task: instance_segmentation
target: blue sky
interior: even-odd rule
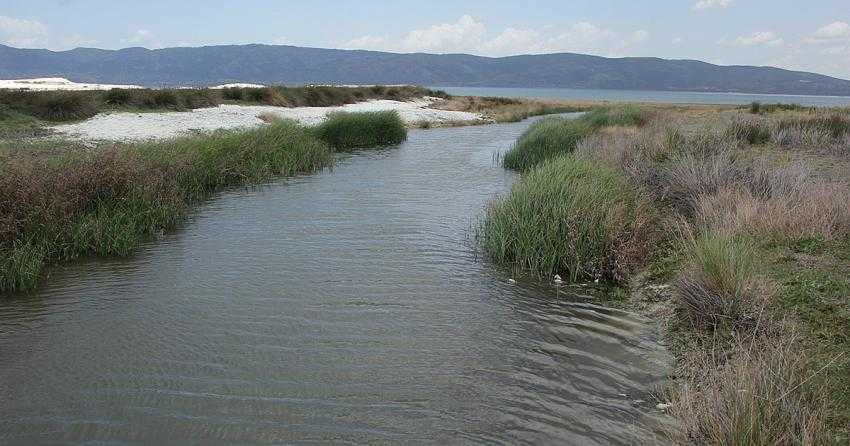
[[[194,46],[215,44],[262,43],[337,48],[360,48],[401,52],[468,53],[491,56],[569,51],[607,56],[645,56],[698,59],[714,63],[766,65],[817,72],[850,79],[850,0],[638,0],[448,1],[440,0],[394,1],[172,0],[123,1],[89,0],[0,0],[0,43],[19,47],[61,49],[83,46],[100,48]]]

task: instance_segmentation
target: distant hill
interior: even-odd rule
[[[79,82],[89,82],[154,86],[207,85],[240,82],[272,84],[338,83],[349,84],[416,84],[430,86],[467,86],[577,88],[832,95],[850,96],[850,81],[816,74],[768,67],[738,66],[720,66],[693,60],[668,60],[657,58],[610,58],[568,53],[491,58],[459,54],[400,54],[370,51],[325,49],[262,45],[216,46],[151,50],[140,48],[109,50],[82,48],[58,52],[35,49],[19,49],[0,45],[0,79],[42,77],[64,77]]]

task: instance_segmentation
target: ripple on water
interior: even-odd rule
[[[469,231],[490,199],[507,191],[515,176],[493,164],[493,154],[506,149],[528,123],[413,132],[401,147],[342,157],[333,171],[253,188],[230,190],[201,207],[181,229],[145,247],[134,258],[92,260],[56,268],[40,292],[0,300],[0,443],[65,442],[155,442],[167,439],[190,442],[499,443],[632,444],[652,439],[653,425],[631,401],[648,397],[666,369],[666,358],[646,321],[634,315],[585,303],[582,297],[524,281],[509,286],[505,274],[476,255]]]

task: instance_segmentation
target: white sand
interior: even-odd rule
[[[34,79],[0,80],[0,89],[31,90],[43,91],[66,90],[108,90],[114,88],[136,89],[144,87],[132,85],[89,84],[87,83],[76,83],[63,78],[38,78]]]
[[[231,84],[226,84],[210,87],[210,89],[217,89],[238,88],[263,88],[267,86],[261,84],[243,83],[229,83]]]
[[[263,121],[257,117],[262,114],[271,114],[284,118],[293,119],[307,125],[315,125],[323,121],[329,113],[340,111],[354,112],[396,110],[406,123],[416,123],[426,121],[436,124],[453,121],[476,121],[482,119],[481,115],[467,112],[438,110],[428,107],[436,98],[424,98],[416,101],[404,102],[385,100],[378,100],[336,107],[306,107],[292,108],[268,106],[254,106],[224,105],[184,112],[148,113],[110,113],[98,115],[84,122],[52,127],[56,132],[74,138],[93,140],[128,141],[167,138],[194,132],[205,132],[221,129],[248,128],[262,125]]]

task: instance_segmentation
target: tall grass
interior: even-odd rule
[[[767,287],[759,280],[755,248],[747,239],[717,232],[704,231],[685,240],[683,250],[687,259],[687,264],[674,283],[674,295],[680,315],[694,327],[702,329],[715,329],[721,326],[730,327],[741,327],[755,322],[766,301]]]
[[[581,119],[590,126],[596,128],[616,126],[641,126],[647,123],[651,117],[649,112],[643,108],[630,104],[620,106],[596,108],[585,114]]]
[[[515,144],[503,157],[503,166],[507,168],[522,171],[533,167],[550,158],[564,154],[572,153],[582,140],[601,128],[611,126],[633,126],[645,124],[648,118],[646,111],[636,106],[622,106],[620,107],[608,107],[595,109],[577,118],[552,117],[543,119],[532,125],[518,140]]]
[[[386,146],[399,144],[407,139],[407,130],[404,123],[396,111],[383,111],[379,112],[348,113],[344,112],[330,114],[325,121],[316,127],[314,131],[318,138],[326,142],[335,148],[342,150],[381,146]]]
[[[128,255],[143,241],[176,224],[192,204],[227,186],[259,182],[275,176],[308,173],[332,163],[332,148],[312,135],[310,130],[289,121],[281,121],[256,130],[218,133],[210,136],[192,137],[133,146],[116,146],[103,151],[64,155],[57,158],[17,157],[0,165],[0,260],[0,292],[36,287],[46,265],[84,255]]]
[[[561,156],[548,161],[527,173],[512,189],[508,196],[490,205],[480,228],[479,236],[484,250],[497,262],[509,264],[544,275],[560,274],[573,281],[600,279],[622,282],[645,260],[651,242],[654,215],[647,199],[618,172],[608,167],[570,156]]]
[[[571,153],[582,139],[591,133],[592,129],[582,121],[570,118],[554,117],[549,117],[532,124],[517,141],[514,145],[504,156],[502,161],[505,168],[517,170],[526,170],[556,156]]]
[[[679,427],[670,434],[677,444],[735,445],[770,446],[783,445],[817,446],[838,443],[831,440],[826,423],[828,394],[810,382],[813,374],[808,355],[793,341],[769,339],[757,342],[749,341],[740,342],[732,353],[700,354],[691,367],[698,372],[698,377],[674,393],[672,414],[680,421]]]

